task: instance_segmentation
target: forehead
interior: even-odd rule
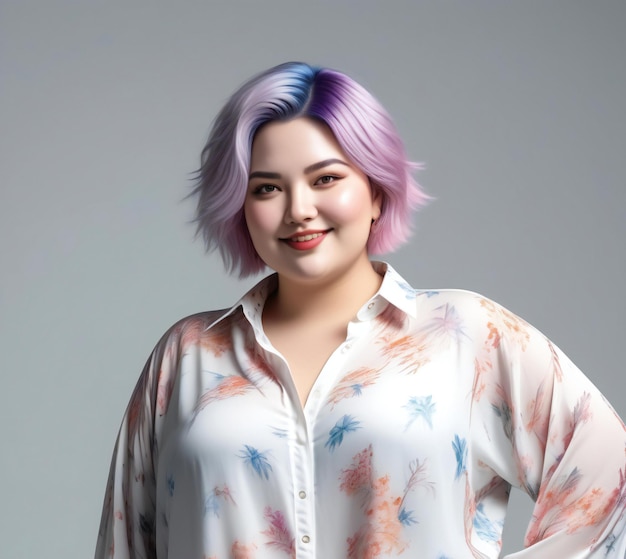
[[[328,158],[337,158],[347,161],[347,157],[340,146],[329,127],[323,122],[304,117],[300,117],[289,121],[273,121],[262,126],[256,134],[253,140],[250,163],[250,170],[271,170],[276,167],[297,169]]]

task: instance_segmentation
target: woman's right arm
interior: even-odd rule
[[[95,556],[96,559],[112,558],[119,559],[152,559],[156,558],[154,522],[155,516],[155,497],[156,487],[153,455],[154,441],[155,375],[155,352],[148,361],[135,388],[123,419],[115,446],[107,484]]]
[[[184,318],[172,327],[159,341],[147,362],[132,395],[123,419],[114,450],[106,491],[95,559],[155,559],[157,554],[156,529],[156,468],[158,457],[160,435],[183,356],[192,346],[199,347],[203,344],[218,343],[223,334],[219,328],[214,331],[210,329],[217,319],[223,316],[225,311],[213,311]],[[212,340],[212,334],[217,340]]]
[[[182,324],[177,324],[167,333],[156,346],[144,368],[126,409],[115,446],[106,490],[95,556],[96,559],[156,559],[155,527],[156,503],[156,466],[158,447],[158,431],[166,411],[178,367]]]

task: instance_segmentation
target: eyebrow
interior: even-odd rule
[[[346,166],[350,166],[346,162],[336,158],[331,158],[313,164],[309,166],[304,169],[304,173],[307,174],[333,164],[341,164]],[[258,171],[249,174],[249,180],[255,178],[276,179],[280,179],[283,177],[278,173],[272,172]]]
[[[307,174],[325,167],[336,163],[344,165],[349,167],[348,163],[336,158],[330,158],[313,164],[309,166],[304,169],[304,173]]]
[[[249,176],[249,180],[256,178],[277,179],[281,179],[281,175],[278,173],[259,171],[258,171],[251,173]]]

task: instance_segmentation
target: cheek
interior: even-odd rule
[[[361,189],[347,189],[342,191],[328,204],[327,211],[327,215],[331,216],[339,222],[353,222],[361,220],[369,222],[372,219],[370,215],[372,204],[369,192]]]
[[[258,236],[276,230],[276,211],[271,204],[261,204],[253,202],[244,206],[244,213],[250,236],[255,244],[260,240]]]

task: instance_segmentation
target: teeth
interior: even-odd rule
[[[322,236],[322,233],[313,233],[315,234],[311,234],[302,236],[292,237],[292,241],[301,242],[308,241],[316,238]]]

